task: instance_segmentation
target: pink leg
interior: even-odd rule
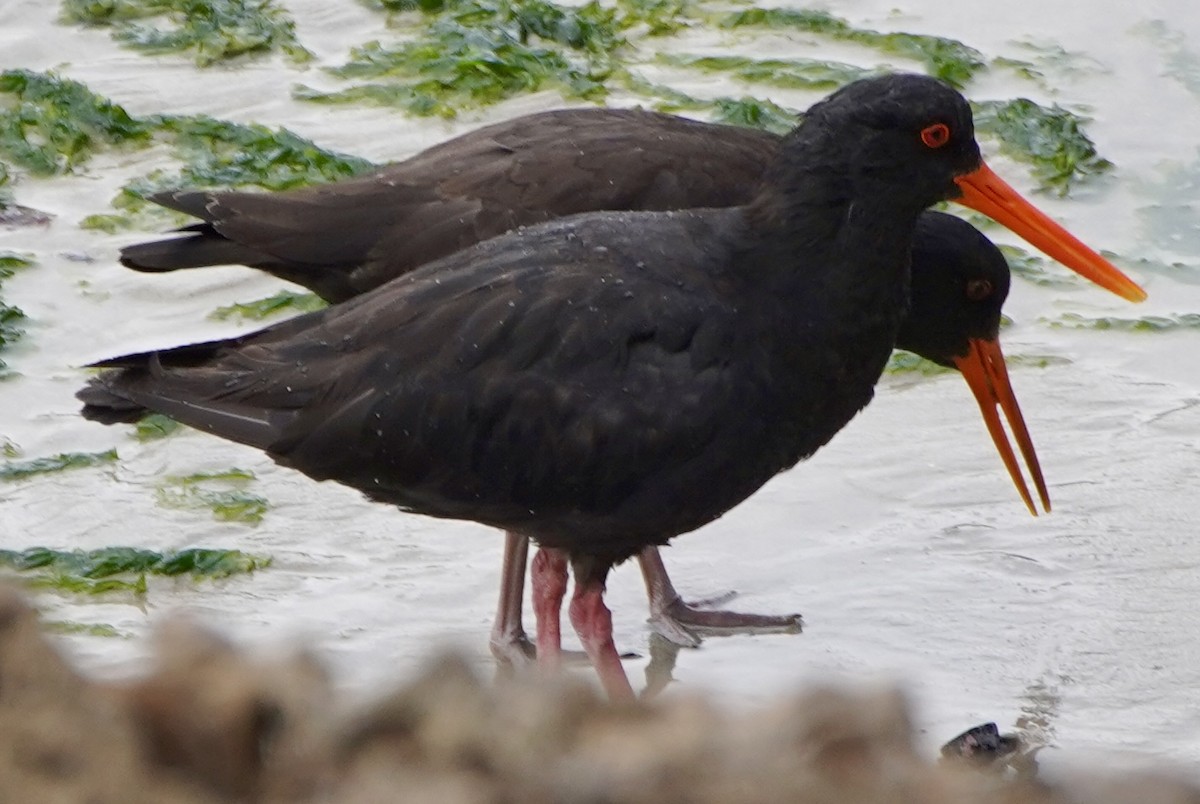
[[[501,664],[509,666],[528,666],[535,658],[535,648],[523,629],[522,618],[524,584],[529,542],[525,536],[508,530],[505,535],[505,546],[502,570],[500,598],[490,640],[490,647],[493,655]]]
[[[536,553],[532,563],[532,599],[537,625],[537,657],[539,667],[546,671],[557,672],[562,663],[560,620],[562,601],[565,595],[568,569],[568,558],[566,553],[560,549],[542,547]]]
[[[724,602],[728,596],[691,605],[683,601],[670,579],[658,548],[651,545],[643,549],[638,556],[649,600],[650,622],[654,630],[673,643],[686,647],[696,647],[701,643],[691,629],[709,633],[717,632],[796,633],[802,630],[802,619],[799,614],[785,615],[764,615],[705,609],[703,607]]]
[[[597,567],[593,561],[585,560],[574,562],[575,578],[575,588],[569,608],[570,619],[610,699],[617,702],[633,701],[635,696],[622,666],[612,638],[612,624],[611,613],[603,601],[608,566]]]

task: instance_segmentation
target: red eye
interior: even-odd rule
[[[991,296],[993,292],[993,285],[988,279],[972,279],[967,282],[966,287],[966,296],[973,301],[981,301]]]
[[[928,147],[932,149],[940,148],[949,142],[951,135],[949,126],[943,123],[937,123],[924,128],[921,132],[921,138],[923,143]]]

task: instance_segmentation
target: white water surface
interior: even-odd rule
[[[805,614],[804,635],[713,638],[678,657],[675,689],[711,688],[734,702],[757,702],[809,679],[900,679],[913,693],[931,746],[980,721],[1034,719],[1063,752],[1141,752],[1191,765],[1200,761],[1200,332],[1145,333],[1056,329],[1045,322],[1065,314],[1129,317],[1200,313],[1200,18],[1191,0],[1096,5],[1090,2],[958,2],[850,0],[828,6],[858,26],[953,36],[993,56],[1033,57],[1017,43],[1057,44],[1082,56],[1069,65],[1047,65],[1045,87],[996,69],[969,88],[974,99],[1026,96],[1090,111],[1090,133],[1117,170],[1067,199],[1039,196],[1037,202],[1092,246],[1181,266],[1171,272],[1130,270],[1151,296],[1137,307],[1087,285],[1046,289],[1017,279],[1005,311],[1016,321],[1003,335],[1006,354],[1059,357],[1057,364],[1011,372],[1055,500],[1054,514],[1034,519],[1021,506],[999,464],[964,383],[956,377],[883,379],[874,403],[817,456],[778,478],[721,520],[678,539],[665,556],[680,589],[697,597],[737,589],[736,608]],[[125,426],[107,428],[79,419],[73,394],[87,376],[77,367],[100,357],[247,331],[256,325],[207,320],[215,306],[271,295],[281,283],[237,267],[147,277],[119,267],[116,250],[153,233],[102,234],[79,229],[80,218],[104,211],[122,182],[172,162],[162,150],[102,153],[75,176],[19,183],[17,201],[56,215],[48,227],[0,229],[0,248],[34,253],[39,265],[6,282],[3,296],[31,316],[27,337],[4,357],[19,375],[0,384],[0,435],[20,445],[25,458],[117,447],[120,463],[0,485],[0,546],[75,548],[132,545],[163,550],[194,546],[235,548],[274,556],[271,569],[218,583],[152,580],[145,604],[42,593],[36,600],[49,619],[108,624],[139,638],[63,637],[64,646],[93,672],[116,676],[135,671],[147,648],[142,638],[165,614],[184,608],[247,642],[280,645],[301,637],[330,663],[341,683],[365,695],[409,671],[437,644],[457,644],[488,667],[486,640],[496,596],[501,537],[485,527],[406,515],[276,466],[257,452],[191,431],[142,445]],[[55,3],[9,0],[0,5],[0,68],[55,69],[138,113],[192,113],[285,126],[321,144],[379,161],[397,159],[484,123],[564,103],[551,92],[527,97],[451,121],[412,119],[385,109],[316,106],[290,100],[292,85],[336,86],[318,67],[342,62],[352,44],[395,37],[379,16],[355,3],[284,0],[316,62],[304,69],[275,58],[201,71],[184,57],[147,57],[115,46],[105,31],[57,25]],[[163,508],[154,495],[160,477],[231,468],[252,469],[271,508],[260,527],[216,522],[203,512]],[[792,34],[695,31],[669,49],[882,61],[876,53]],[[647,653],[644,596],[636,569],[622,565],[612,576],[609,597],[620,647]],[[673,73],[677,86],[695,94],[757,94],[800,108],[816,96]],[[1025,167],[996,156],[989,161],[1018,187],[1032,188]],[[636,684],[646,660],[626,664]]]

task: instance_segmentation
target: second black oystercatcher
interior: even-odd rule
[[[617,699],[632,695],[611,639],[611,617],[603,601],[604,582],[611,564],[717,518],[776,474],[817,450],[867,403],[892,347],[907,299],[909,253],[917,217],[930,203],[957,196],[1006,224],[1069,266],[1132,298],[1143,294],[1122,274],[1032,208],[982,166],[966,101],[949,87],[924,76],[896,75],[853,83],[815,106],[782,146],[749,205],[728,209],[659,213],[600,213],[577,216],[510,233],[443,259],[352,300],[242,337],[103,361],[110,369],[80,391],[86,416],[110,423],[150,408],[226,438],[262,448],[283,465],[360,489],[375,499],[434,516],[470,519],[529,536],[547,558],[534,569],[540,646],[551,646],[568,561],[576,575],[570,617],[608,692]]]
[[[584,108],[535,113],[483,127],[367,175],[326,185],[270,194],[232,191],[174,191],[152,196],[156,202],[202,219],[171,238],[123,248],[122,263],[137,270],[157,272],[240,262],[302,284],[333,302],[351,298],[427,262],[518,225],[534,223],[576,212],[605,209],[658,210],[732,206],[748,202],[782,138],[769,133],[635,109]],[[914,238],[911,307],[896,344],[945,365],[985,353],[974,351],[969,339],[994,344],[1010,278],[1002,254],[971,226],[938,212],[923,213]],[[655,629],[681,645],[697,644],[690,628],[725,631],[797,630],[800,616],[757,615],[688,606],[675,591],[656,546],[639,553]],[[493,652],[502,660],[524,659],[531,652],[521,621],[527,540],[516,534],[507,535],[501,597],[491,641]],[[990,398],[993,385],[1004,390],[1004,406],[1046,510],[1050,504],[1033,449],[1006,380],[992,384],[981,367],[996,364],[995,346],[987,363],[974,359],[973,388],[986,412],[993,438],[1004,436],[994,414],[998,400]],[[996,442],[1025,505],[1036,511],[1006,441]]]
[[[577,213],[604,210],[668,210],[748,204],[758,180],[777,150],[781,137],[754,129],[707,123],[639,109],[582,108],[538,112],[477,129],[368,174],[327,184],[274,193],[182,190],[157,193],[150,200],[200,219],[168,238],[122,248],[121,263],[136,270],[153,273],[224,264],[245,264],[308,288],[330,302],[345,301],[427,263],[514,228]]]
[[[1009,379],[999,340],[1002,308],[1010,290],[1011,274],[1003,253],[984,235],[963,219],[929,210],[919,217],[912,252],[910,305],[896,338],[896,348],[907,350],[947,368],[957,369],[964,377],[979,406],[983,419],[1012,481],[1031,515],[1038,513],[999,417],[1002,411],[1023,458],[1043,509],[1050,511],[1049,494],[1029,432]],[[685,603],[671,582],[657,547],[645,548],[638,556],[648,593],[652,622],[657,632],[679,646],[698,646],[697,631],[721,633],[781,629],[781,618],[768,615],[749,615]],[[516,615],[505,621],[520,624],[518,597]],[[520,591],[521,577],[511,583]]]
[[[1009,380],[999,340],[1002,306],[1010,290],[1011,274],[1002,252],[968,222],[944,213],[928,211],[919,216],[913,244],[910,306],[896,337],[896,346],[962,373],[976,399],[988,429],[1017,490],[1031,514],[1037,511],[998,415],[1003,412],[1027,466],[1044,511],[1050,511],[1049,496],[1034,447]],[[670,579],[657,546],[644,548],[637,556],[648,593],[651,622],[657,632],[679,646],[698,646],[696,632],[713,633],[776,631],[799,628],[799,616],[749,614],[685,603]],[[507,535],[500,601],[491,646],[497,657],[512,663],[534,653],[525,636],[521,615],[528,541],[516,534]]]

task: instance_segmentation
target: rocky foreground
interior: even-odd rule
[[[905,699],[895,691],[809,690],[757,712],[731,713],[700,697],[682,697],[616,708],[581,683],[518,680],[484,683],[461,660],[433,660],[424,674],[369,707],[350,711],[336,700],[324,671],[307,656],[269,663],[245,656],[218,637],[181,619],[160,632],[154,669],[140,679],[119,685],[91,682],[71,668],[41,634],[35,612],[12,590],[0,590],[0,802],[206,804],[218,802],[400,802],[415,804],[564,803],[911,802],[934,804],[1051,802],[1200,802],[1200,789],[1170,774],[1092,774],[1049,782],[1032,774],[988,772],[969,762],[936,762],[918,753]]]

